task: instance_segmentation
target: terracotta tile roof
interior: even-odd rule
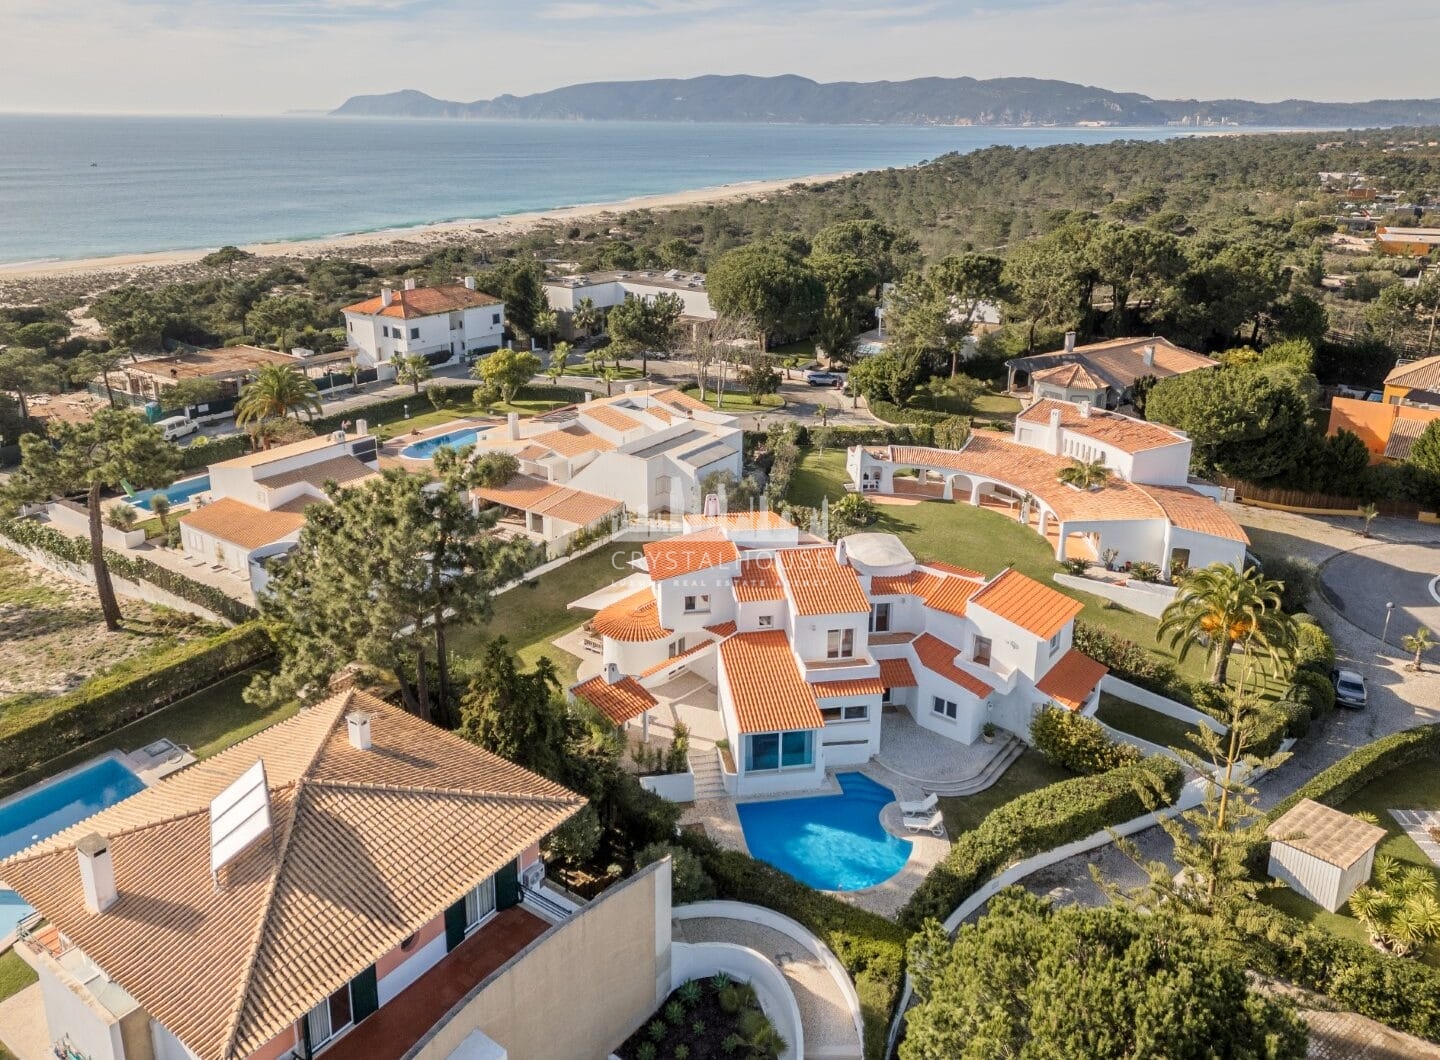
[[[1095,377],[1081,363],[1069,363],[1033,372],[1031,378],[1033,382],[1045,382],[1066,389],[1104,390],[1107,386],[1104,381]]]
[[[652,399],[674,407],[690,411],[716,412],[713,407],[680,390],[666,389],[649,392],[648,396]]]
[[[277,541],[299,530],[305,523],[305,517],[297,512],[281,510],[266,511],[231,498],[221,498],[181,516],[180,524],[249,550]],[[303,504],[315,503],[313,498],[304,498]]]
[[[329,995],[580,809],[584,799],[367,694],[348,690],[165,780],[4,862],[3,878],[202,1060],[247,1058]],[[253,844],[221,870],[218,887],[210,872],[210,801],[258,760],[265,762],[273,819],[273,838]],[[85,910],[74,846],[90,833],[108,838],[120,898],[101,915]],[[371,714],[372,748],[362,752],[349,745],[344,715],[355,708]]]
[[[1108,667],[1071,648],[1064,654],[1036,684],[1038,690],[1069,710],[1078,711],[1108,671]]]
[[[732,584],[736,600],[743,603],[749,602],[784,600],[784,589],[774,560],[773,559],[742,560],[739,575]]]
[[[957,576],[984,581],[986,576],[981,572],[965,567],[937,560],[930,560],[922,563],[921,565],[928,568]]]
[[[517,459],[535,462],[555,455],[553,450],[544,446],[533,444],[528,444],[514,454]]]
[[[724,678],[728,686],[741,733],[788,731],[822,728],[824,723],[812,689],[799,672],[786,635],[778,630],[737,634],[721,642],[719,649]]]
[[[1079,601],[1012,569],[1000,574],[972,598],[971,602],[1043,639],[1049,639],[1075,618],[1084,607]]]
[[[398,289],[392,290],[392,305],[384,307],[380,295],[344,307],[341,312],[409,319],[471,308],[502,305],[500,300],[482,292],[469,289],[463,284],[448,284],[431,287],[417,287],[411,290]]]
[[[273,490],[299,483],[305,483],[321,488],[328,480],[344,485],[379,476],[378,472],[350,454],[345,454],[302,467],[257,478],[258,482]]]
[[[1062,350],[1016,358],[1006,362],[1008,366],[1034,374],[1060,364],[1075,363],[1082,364],[1090,375],[1111,387],[1117,394],[1132,387],[1136,379],[1143,375],[1152,374],[1161,379],[1191,371],[1216,367],[1219,363],[1210,358],[1172,343],[1161,337],[1125,337],[1077,347],[1073,352],[1067,353]],[[1152,365],[1145,365],[1144,350],[1147,345],[1155,347]]]
[[[1387,375],[1384,380],[1385,385],[1403,387],[1414,389],[1440,389],[1440,354],[1404,364],[1397,364]]]
[[[639,421],[608,405],[598,405],[593,402],[580,408],[580,414],[593,420],[599,424],[621,432],[633,430],[642,426]]]
[[[874,695],[881,695],[885,687],[882,677],[877,677],[821,682],[813,683],[812,688],[817,699]]]
[[[734,562],[738,557],[737,547],[715,531],[701,531],[654,542],[648,542],[642,547],[652,582],[681,577],[703,570]]]
[[[928,608],[959,617],[965,616],[967,603],[983,586],[983,582],[961,577],[942,577],[925,572],[917,582],[916,593]]]
[[[732,621],[703,627],[708,631],[712,633],[718,638],[723,639],[732,635],[737,631],[738,627],[736,623]]]
[[[472,490],[472,495],[488,502],[522,510],[529,510],[535,505],[560,493],[565,488],[525,474],[516,474],[501,486],[479,487]]]
[[[1113,446],[1129,454],[1186,442],[1185,436],[1171,429],[1149,422],[1093,408],[1088,416],[1083,415],[1080,405],[1047,398],[1034,403],[1017,417],[1022,422],[1045,425],[1049,423],[1051,411],[1060,411],[1062,429]]]
[[[624,676],[614,684],[608,683],[602,674],[574,686],[571,691],[578,697],[591,705],[615,725],[622,725],[657,705],[658,701],[632,677]]]
[[[767,509],[750,511],[730,512],[722,515],[714,516],[696,514],[684,516],[684,522],[687,528],[710,528],[748,530],[765,530],[769,531],[795,529],[794,524],[776,512]]]
[[[1400,461],[1407,461],[1410,457],[1412,448],[1431,421],[1420,419],[1398,418],[1391,425],[1390,433],[1386,443],[1383,455],[1388,458]]]
[[[607,497],[566,487],[560,493],[546,500],[532,510],[565,522],[585,527],[623,508],[623,502]]]
[[[644,678],[666,670],[680,661],[711,648],[717,642],[713,641],[704,641],[690,647],[685,650],[667,658],[656,664],[643,670],[638,676]],[[722,627],[705,627],[712,632],[716,632]],[[730,628],[729,632],[734,633],[734,623],[729,623]]]
[[[889,688],[901,688],[916,687],[918,683],[908,660],[903,658],[879,660],[880,680],[883,686]]]
[[[870,594],[874,596],[897,595],[914,595],[917,582],[924,576],[918,572],[913,571],[902,575],[890,576],[872,575],[870,582]]]
[[[1310,799],[1303,799],[1267,828],[1266,836],[1343,869],[1348,868],[1387,835],[1384,829]]]
[[[918,660],[922,667],[958,685],[982,700],[994,691],[992,687],[955,664],[955,660],[959,654],[958,649],[927,632],[912,643]]]
[[[1138,487],[1159,503],[1169,521],[1180,529],[1249,544],[1248,535],[1215,500],[1188,488],[1144,485]]]
[[[836,560],[834,550],[829,548],[793,548],[777,551],[779,566],[796,614],[804,616],[870,612],[871,606],[853,567],[840,565]]]
[[[571,426],[538,434],[529,439],[533,443],[542,445],[563,456],[572,457],[591,452],[612,452],[616,447],[613,443],[581,427]]]
[[[327,434],[243,455],[216,463],[211,467],[256,467],[330,447],[337,447],[344,443],[337,443],[331,436]],[[347,437],[350,442],[361,436]]]
[[[652,591],[646,588],[611,604],[597,612],[591,623],[595,631],[603,636],[622,642],[650,642],[670,636],[674,632],[661,626],[658,619],[658,607]]]

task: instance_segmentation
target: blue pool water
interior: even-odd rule
[[[157,495],[165,494],[173,507],[187,503],[200,493],[207,491],[210,487],[210,480],[208,474],[197,477],[178,481],[163,490],[142,490],[126,498],[126,502],[139,509],[150,511],[150,500]]]
[[[849,891],[875,886],[899,872],[911,854],[912,842],[889,835],[880,824],[879,816],[883,807],[894,800],[893,792],[859,773],[836,774],[843,794],[737,804],[737,810],[751,855],[820,890]]]
[[[80,821],[144,789],[145,785],[137,775],[113,758],[106,758],[0,806],[0,857],[7,857]],[[8,933],[17,921],[32,910],[12,891],[0,889],[0,935]]]
[[[431,458],[441,448],[458,449],[476,443],[483,432],[475,428],[467,428],[439,435],[408,445],[400,455],[405,458],[420,460]]]

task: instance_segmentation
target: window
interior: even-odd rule
[[[492,325],[500,325],[501,321],[501,314],[495,312],[492,316]]]
[[[1059,649],[1061,638],[1061,632],[1057,631],[1049,640],[1049,653],[1052,657]]]
[[[827,659],[849,658],[853,656],[853,650],[854,630],[848,629],[827,631]]]
[[[388,325],[382,325],[382,336],[387,338],[390,337],[390,329]]]
[[[893,690],[889,687],[883,687],[881,699],[882,706],[893,703]]]
[[[891,604],[887,602],[873,605],[869,627],[871,632],[888,632],[891,627]]]
[[[851,722],[868,720],[868,704],[855,704],[836,707],[822,708],[821,713],[827,724],[833,722]]]
[[[682,654],[686,649],[686,642],[684,636],[671,642],[667,646],[667,657],[673,657]]]
[[[990,665],[992,643],[990,638],[975,636],[973,644],[973,658],[976,663],[986,666]]]
[[[758,628],[765,629],[773,628],[774,622],[774,615],[770,614],[767,614],[758,616],[757,624]]]
[[[710,597],[707,593],[700,595],[688,595],[684,597],[684,613],[708,613],[710,609]]]
[[[420,329],[418,327],[410,329],[409,339],[413,340],[418,340],[420,336]]]
[[[466,893],[465,898],[465,928],[467,933],[473,930],[496,909],[496,894],[495,881],[492,877]]]
[[[806,730],[793,732],[752,734],[746,737],[746,772],[752,772],[796,768],[808,768],[813,762],[813,732]]]
[[[349,983],[310,1010],[305,1017],[310,1047],[312,1051],[329,1041],[352,1023],[352,1009]]]
[[[655,481],[655,492],[657,496],[662,497],[668,496],[671,488],[671,477],[668,475],[659,475]]]
[[[955,702],[946,700],[938,696],[934,696],[932,704],[932,712],[953,721],[956,720],[958,713],[958,707]]]

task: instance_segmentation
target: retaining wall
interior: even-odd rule
[[[782,1060],[797,1060],[805,1056],[803,1030],[798,1005],[785,977],[767,957],[749,948],[729,943],[689,943],[673,942],[671,948],[672,990],[689,980],[709,978],[722,971],[735,980],[748,982],[755,990],[763,1011],[789,1046],[781,1055]]]
[[[1101,690],[1122,699],[1188,723],[1202,725],[1220,733],[1226,732],[1226,725],[1205,713],[1133,684],[1108,673],[1101,680]]]
[[[1057,573],[1052,576],[1059,585],[1106,598],[1129,609],[1157,618],[1173,600],[1176,591],[1175,587],[1132,581],[1123,586],[1112,582],[1061,573]]]

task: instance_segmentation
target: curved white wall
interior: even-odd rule
[[[728,943],[686,943],[674,942],[671,949],[672,989],[690,980],[708,978],[722,971],[733,979],[748,982],[755,990],[763,1010],[790,1047],[782,1053],[782,1060],[799,1060],[804,1054],[803,1030],[798,1005],[783,975],[768,958],[750,948]]]

